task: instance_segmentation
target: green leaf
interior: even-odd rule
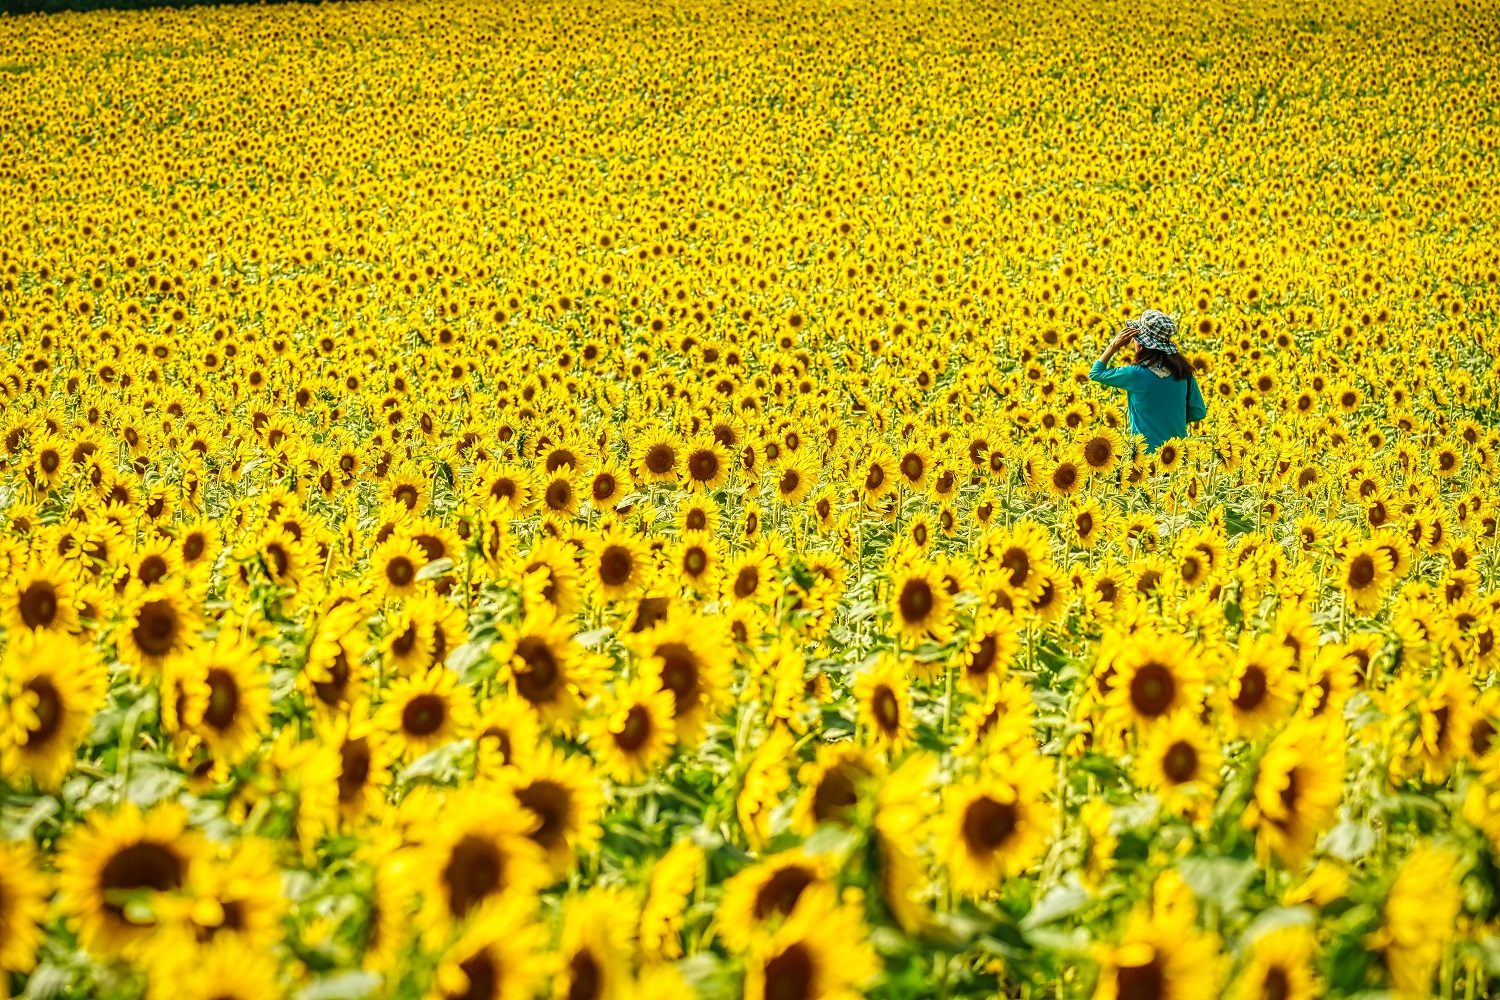
[[[1076,912],[1088,903],[1090,897],[1087,891],[1077,886],[1056,886],[1044,895],[1021,921],[1022,930],[1028,930],[1059,920]]]
[[[295,994],[296,1000],[359,1000],[372,995],[382,984],[382,977],[377,973],[365,971],[350,971],[318,979]]]
[[[416,580],[430,580],[438,578],[450,572],[454,567],[453,559],[445,557],[427,564],[417,573]]]
[[[1378,839],[1376,831],[1368,824],[1345,820],[1338,824],[1325,835],[1321,844],[1322,849],[1331,855],[1347,862],[1354,863],[1364,857],[1376,844]]]
[[[1257,874],[1254,862],[1248,859],[1210,858],[1186,858],[1178,863],[1177,868],[1184,881],[1200,900],[1213,903],[1226,912],[1239,910],[1244,891]]]

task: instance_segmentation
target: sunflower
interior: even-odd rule
[[[192,953],[205,944],[230,939],[266,951],[281,940],[281,923],[287,907],[279,888],[280,873],[271,841],[245,835],[219,848],[219,858],[201,858],[193,879],[179,895],[163,900],[163,911],[169,915],[169,932],[159,934],[145,947],[146,960],[150,965],[169,964],[182,952]]]
[[[720,937],[732,952],[741,953],[747,949],[758,934],[774,929],[778,922],[790,916],[804,892],[811,887],[832,884],[833,866],[828,857],[810,854],[799,847],[771,857],[740,872],[725,882],[716,917]]]
[[[660,687],[651,678],[637,678],[606,694],[603,704],[593,717],[591,740],[602,767],[614,780],[624,783],[639,783],[670,757],[676,738],[673,716],[674,694]]]
[[[0,620],[8,632],[14,634],[23,630],[48,630],[64,632],[76,631],[79,623],[74,575],[66,563],[55,557],[45,562],[28,561],[12,577],[0,598]]]
[[[769,933],[757,934],[746,958],[745,1000],[776,1000],[793,997],[802,1000],[835,1000],[862,995],[862,988],[880,972],[880,963],[856,903],[840,903],[832,886],[814,885],[804,890],[786,920]]]
[[[165,584],[143,590],[128,604],[121,623],[116,630],[115,637],[119,658],[147,674],[158,673],[162,668],[178,659],[196,645],[199,620],[187,596],[177,584]]]
[[[773,605],[781,590],[780,581],[776,574],[773,560],[763,548],[758,546],[731,557],[725,564],[724,575],[725,596],[736,605],[750,605],[754,604]]]
[[[277,1000],[285,995],[276,960],[268,949],[231,936],[218,937],[202,947],[188,949],[152,964],[148,1000]]]
[[[340,712],[356,701],[362,693],[369,672],[364,660],[366,644],[364,634],[365,610],[357,603],[350,602],[335,606],[318,618],[312,628],[312,636],[303,669],[299,677],[299,685],[318,712]]]
[[[716,489],[726,481],[730,470],[730,461],[728,453],[722,445],[710,436],[688,446],[684,460],[685,484],[690,491],[696,493],[706,493]]]
[[[1182,710],[1172,715],[1154,729],[1137,756],[1136,763],[1141,786],[1155,791],[1168,810],[1195,820],[1204,819],[1217,794],[1222,757],[1217,740],[1190,710]]]
[[[705,869],[705,857],[702,849],[689,838],[679,838],[655,863],[646,882],[646,896],[640,912],[637,936],[641,955],[648,962],[677,959],[682,956],[681,938],[689,898],[694,892]]]
[[[1026,520],[1006,529],[996,529],[987,534],[981,545],[981,564],[992,576],[996,585],[1004,587],[1011,595],[1029,600],[1042,582],[1038,570],[1050,560],[1050,537],[1042,526]]]
[[[1119,945],[1101,948],[1101,971],[1092,1000],[1196,1000],[1218,996],[1224,963],[1219,944],[1213,937],[1196,932],[1189,921],[1177,914],[1153,914],[1141,907],[1131,914]]]
[[[1236,980],[1233,1000],[1311,1000],[1324,995],[1314,965],[1317,948],[1316,938],[1310,926],[1294,925],[1259,933],[1252,942],[1249,958]]]
[[[502,769],[526,763],[539,746],[540,736],[538,720],[529,703],[514,694],[489,698],[475,724],[476,775],[485,780],[493,780]]]
[[[571,548],[565,543],[554,538],[538,537],[526,554],[517,557],[516,577],[523,581],[527,610],[543,602],[560,615],[572,614],[580,604],[582,592],[577,565]]]
[[[718,546],[712,536],[702,532],[684,532],[672,549],[670,564],[680,585],[701,594],[717,594],[722,573],[722,562]]]
[[[524,810],[536,818],[535,826],[527,835],[544,851],[555,878],[564,877],[572,866],[575,855],[592,849],[601,835],[600,818],[602,799],[598,780],[586,758],[566,755],[543,745],[522,764],[502,770],[496,778],[497,787],[506,788]]]
[[[403,533],[393,533],[373,551],[370,557],[371,574],[376,581],[382,595],[388,599],[399,599],[417,592],[424,584],[418,577],[419,572],[426,562],[423,552],[413,539]]]
[[[1252,798],[1242,818],[1243,825],[1256,831],[1257,849],[1263,860],[1273,854],[1291,869],[1301,866],[1317,838],[1335,819],[1342,790],[1344,768],[1342,739],[1332,725],[1298,719],[1281,730],[1260,757],[1256,771]]]
[[[311,757],[303,769],[299,820],[313,828],[314,839],[321,831],[353,830],[380,809],[391,779],[388,741],[371,718],[368,704],[362,702],[352,705],[348,713],[328,717],[319,723]]]
[[[898,481],[912,491],[920,491],[926,483],[932,464],[932,454],[928,448],[917,442],[910,442],[905,448],[895,463],[896,471],[899,477]],[[867,493],[872,493],[867,486]]]
[[[512,516],[522,516],[531,509],[533,502],[533,478],[531,472],[523,466],[515,464],[489,462],[476,469],[473,480],[474,496],[488,508],[492,507]]]
[[[557,1000],[603,1000],[630,995],[628,981],[637,914],[628,894],[620,889],[596,887],[586,892],[567,896],[562,905],[562,929],[553,994]]]
[[[544,724],[567,723],[577,715],[587,687],[580,657],[581,650],[573,640],[574,631],[571,617],[557,615],[546,603],[530,611],[520,624],[503,628],[497,645],[499,662],[506,667],[512,691],[529,705]]]
[[[193,881],[203,851],[198,836],[186,826],[186,809],[175,803],[161,804],[146,814],[129,802],[113,812],[97,810],[89,814],[87,824],[70,832],[59,852],[58,910],[75,923],[84,946],[97,955],[126,954],[147,941],[160,926],[162,897],[178,893]]]
[[[876,780],[880,773],[878,765],[866,749],[845,743],[819,745],[816,758],[802,765],[797,775],[802,792],[797,801],[793,818],[794,829],[806,837],[822,824],[851,825],[862,808],[873,802]]]
[[[381,654],[389,672],[397,676],[409,676],[423,671],[433,664],[435,637],[426,610],[413,603],[396,610],[388,611],[384,616],[385,634],[380,644]]]
[[[789,454],[782,458],[774,472],[775,478],[775,496],[780,502],[790,506],[795,506],[801,503],[812,489],[818,476],[818,470],[812,458],[805,452],[800,451]]]
[[[21,843],[0,842],[0,984],[13,972],[26,973],[33,968],[44,937],[41,927],[47,908],[47,886],[29,846]]]
[[[500,787],[472,785],[444,795],[440,804],[442,821],[414,823],[411,831],[418,837],[417,854],[410,876],[422,902],[417,921],[426,938],[440,941],[453,926],[480,915],[486,905],[498,900],[528,899],[549,879],[549,869],[542,851],[527,835],[535,826],[535,818]]]
[[[565,519],[571,518],[577,513],[581,502],[588,497],[579,490],[578,477],[571,465],[564,465],[539,480],[541,487],[540,494],[541,508],[545,514]]]
[[[1430,988],[1440,959],[1454,936],[1463,912],[1463,895],[1460,887],[1461,861],[1455,849],[1421,841],[1403,861],[1393,881],[1383,908],[1381,928],[1368,938],[1365,945],[1380,952],[1390,983],[1397,995],[1405,997],[1430,997]]]
[[[679,439],[666,431],[654,431],[646,434],[638,442],[633,454],[633,463],[637,477],[641,482],[676,484],[680,478],[687,450]]]
[[[1395,576],[1395,564],[1392,552],[1377,542],[1373,540],[1352,546],[1344,553],[1338,573],[1339,582],[1350,604],[1356,612],[1362,615],[1369,615],[1379,608],[1387,588]]]
[[[1081,442],[1078,452],[1085,470],[1091,475],[1103,475],[1112,472],[1120,461],[1124,448],[1123,440],[1117,430],[1107,427],[1094,430]]]
[[[686,744],[696,740],[728,697],[732,678],[732,653],[726,637],[713,619],[678,612],[649,629],[625,640],[627,646],[639,659],[642,678],[648,678],[662,690],[673,694],[673,718],[679,740]]]
[[[997,888],[1002,877],[1016,877],[1028,868],[1044,848],[1051,829],[1051,808],[1044,799],[1050,783],[1050,769],[1039,753],[1024,751],[994,762],[994,776],[949,785],[944,791],[942,815],[938,821],[940,848],[954,890],[976,896]]]
[[[596,510],[607,512],[613,511],[625,501],[630,489],[629,472],[616,461],[607,459],[595,466],[581,484],[586,498]]]
[[[1294,652],[1271,636],[1252,637],[1247,634],[1242,636],[1231,666],[1227,684],[1223,690],[1226,720],[1232,735],[1254,739],[1287,717],[1295,701],[1290,672],[1294,661]]]
[[[591,585],[602,600],[607,602],[630,595],[646,586],[650,573],[650,562],[647,554],[638,540],[615,527],[606,531],[589,546],[585,564]]]
[[[939,642],[945,641],[951,630],[950,611],[953,601],[940,576],[931,566],[914,563],[892,569],[890,607],[894,629],[899,638],[913,643],[929,637]]]
[[[1109,658],[1119,676],[1106,697],[1110,719],[1119,725],[1134,724],[1147,726],[1164,720],[1173,713],[1185,708],[1194,711],[1201,702],[1203,691],[1201,663],[1191,641],[1184,636],[1168,633],[1154,634],[1144,632],[1125,637],[1116,636],[1110,648],[1101,649],[1100,659]]]
[[[203,740],[221,775],[258,747],[264,734],[270,731],[271,713],[270,683],[259,654],[232,629],[223,629],[213,644],[200,647],[186,657],[175,671],[184,696],[184,705],[179,714],[180,724]]]
[[[517,896],[505,896],[478,907],[462,934],[444,953],[436,972],[435,990],[430,995],[436,1000],[530,1000],[553,972],[555,959],[548,949],[546,928],[531,916],[534,905],[530,900]]]
[[[394,756],[412,760],[436,748],[468,736],[474,720],[471,691],[459,687],[456,673],[438,665],[419,676],[399,678],[391,686],[375,718],[376,726],[386,733]]]
[[[70,637],[46,631],[34,632],[13,632],[0,659],[0,677],[3,681],[3,700],[0,704],[0,772],[14,781],[29,777],[38,789],[55,791],[74,763],[76,749],[88,732],[95,713],[102,709],[109,683],[102,662],[92,646]]]
[[[852,691],[858,707],[858,719],[871,735],[877,746],[891,754],[899,753],[913,738],[912,709],[906,676],[898,660],[892,654],[886,654],[872,667],[857,673]]]

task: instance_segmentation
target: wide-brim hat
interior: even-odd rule
[[[1136,340],[1141,346],[1170,354],[1179,353],[1174,341],[1176,330],[1175,319],[1159,310],[1149,309],[1144,311],[1136,323],[1137,331]]]

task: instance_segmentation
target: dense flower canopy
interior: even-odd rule
[[[1496,240],[1496,33],[1465,4],[961,3],[373,3],[191,9],[0,19],[0,712],[0,990],[122,997],[875,997],[992,996],[1135,998],[1487,995],[1500,979],[1499,587],[1500,240]],[[1210,416],[1148,457],[1129,436],[1123,401],[1088,382],[1089,365],[1123,322],[1150,307],[1172,312]]]

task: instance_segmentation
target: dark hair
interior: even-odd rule
[[[1138,346],[1136,365],[1165,368],[1170,371],[1174,379],[1180,381],[1189,378],[1192,374],[1192,367],[1181,353],[1168,354],[1157,349]]]

